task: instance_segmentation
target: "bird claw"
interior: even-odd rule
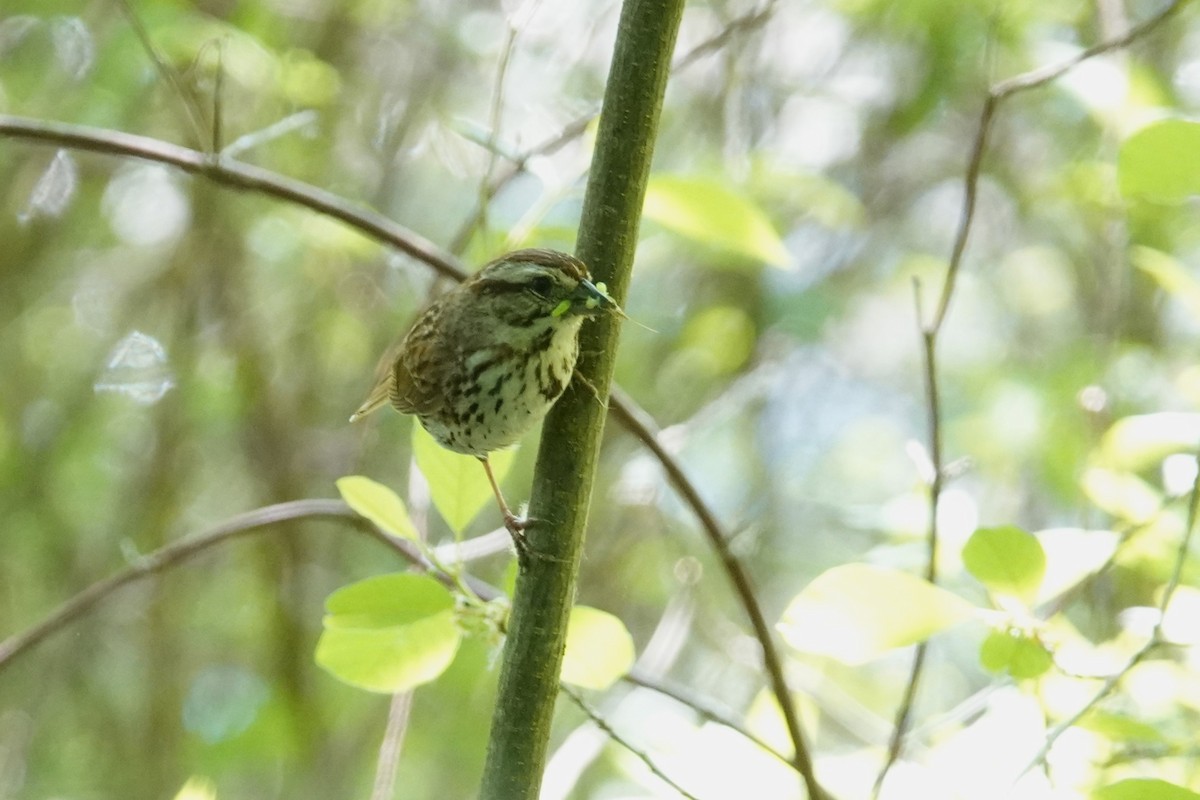
[[[566,564],[566,560],[536,550],[529,544],[526,532],[531,525],[538,521],[534,518],[518,516],[509,512],[504,515],[505,527],[512,538],[517,553],[519,566],[523,569],[529,565],[530,559],[535,558],[540,560]]]
[[[536,520],[526,516],[519,516],[507,510],[504,513],[504,523],[506,528],[512,535],[517,536],[523,534],[525,530],[533,524]]]

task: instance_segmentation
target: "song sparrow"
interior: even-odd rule
[[[482,463],[508,528],[523,555],[522,533],[526,522],[511,512],[490,469],[488,453],[513,445],[546,414],[571,381],[578,353],[578,334],[584,318],[621,310],[601,285],[592,284],[586,265],[571,255],[543,248],[514,251],[489,263],[473,277],[435,301],[418,318],[400,344],[395,359],[350,420],[354,422],[390,401],[398,411],[414,415],[439,444],[455,452],[475,456]]]

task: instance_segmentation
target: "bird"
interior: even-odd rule
[[[625,316],[603,283],[594,283],[585,264],[573,255],[551,249],[521,249],[502,255],[429,305],[414,321],[368,395],[349,420],[354,423],[388,403],[401,413],[412,414],[441,447],[479,459],[520,557],[528,555],[523,536],[529,521],[511,512],[492,471],[488,454],[514,445],[545,416],[572,380],[579,351],[578,336],[584,320],[610,313]]]

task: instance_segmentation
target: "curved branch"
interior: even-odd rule
[[[562,682],[559,686],[559,691],[570,699],[590,720],[596,727],[643,763],[653,775],[665,783],[687,800],[700,800],[696,796],[687,791],[668,775],[643,751],[635,746],[615,730],[604,717],[583,698],[582,694],[569,685]]]
[[[447,277],[457,281],[463,280],[467,273],[456,260],[433,243],[375,211],[357,206],[332,193],[266,169],[239,162],[219,154],[215,156],[153,138],[98,128],[0,115],[0,136],[104,154],[141,159],[173,166],[186,173],[205,177],[217,184],[240,190],[252,191],[296,204],[341,221],[387,244],[428,265]]]
[[[750,742],[790,767],[795,766],[792,760],[741,724],[730,714],[718,708],[710,701],[682,687],[667,684],[635,668],[621,679],[632,685],[661,694],[690,709],[703,718],[717,723],[737,733]]]
[[[1092,46],[1059,63],[1032,70],[999,82],[990,87],[981,114],[964,181],[964,202],[945,281],[934,318],[924,329],[936,335],[946,317],[972,225],[976,206],[977,188],[988,136],[999,104],[1010,97],[1021,92],[1041,87],[1055,80],[1080,64],[1099,55],[1127,46],[1153,30],[1180,10],[1190,0],[1171,0],[1163,10],[1123,34]]]
[[[794,747],[792,763],[804,778],[811,798],[815,800],[823,795],[815,776],[811,757],[787,681],[782,662],[770,628],[748,575],[729,544],[729,540],[715,516],[683,472],[678,462],[658,441],[650,425],[633,412],[634,406],[621,389],[614,386],[611,391],[611,410],[614,416],[650,450],[663,467],[670,481],[695,513],[710,544],[718,556],[740,602],[745,610],[762,651],[763,662],[772,691],[778,703]]]
[[[260,532],[284,522],[318,519],[329,519],[350,523],[354,529],[381,542],[410,562],[428,571],[445,584],[452,585],[451,579],[434,571],[411,543],[390,535],[369,524],[340,500],[322,499],[305,499],[268,506],[237,515],[202,533],[165,546],[143,557],[124,569],[87,587],[31,627],[0,641],[0,670],[10,665],[13,660],[70,623],[90,612],[124,586],[160,573],[230,539]]]

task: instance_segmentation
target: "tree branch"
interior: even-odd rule
[[[636,757],[657,777],[681,795],[689,800],[699,800],[696,796],[688,792],[661,770],[649,756],[618,733],[597,710],[591,707],[584,699],[580,693],[565,683],[560,685],[560,692],[565,695],[606,735]]]
[[[762,610],[748,575],[730,546],[728,537],[713,513],[687,478],[678,462],[659,442],[650,424],[634,413],[632,404],[619,388],[613,388],[611,413],[649,449],[662,466],[670,481],[697,516],[710,545],[717,554],[724,570],[750,621],[754,634],[760,645],[767,677],[793,744],[792,765],[803,775],[811,799],[823,797],[813,769],[811,754],[807,745],[771,628]]]
[[[964,199],[945,279],[933,317],[927,321],[922,318],[918,296],[918,322],[922,339],[930,444],[929,456],[933,467],[930,483],[927,580],[936,581],[937,527],[937,512],[943,481],[942,466],[943,462],[936,358],[938,338],[948,313],[976,212],[979,179],[988,139],[1000,104],[1015,94],[1044,86],[1089,59],[1128,45],[1150,32],[1177,12],[1189,0],[1172,0],[1162,11],[1119,36],[1103,41],[1059,63],[1032,70],[997,83],[990,87],[982,109],[964,177]],[[878,796],[888,772],[901,754],[925,660],[927,644],[923,642],[917,646],[910,676],[897,715],[885,762],[875,782],[873,796]]]
[[[635,668],[622,679],[628,683],[663,695],[690,709],[704,719],[710,720],[730,729],[787,765],[794,768],[793,761],[756,735],[735,719],[732,714],[718,708],[710,701],[682,687],[666,684]]]
[[[410,562],[428,569],[428,565],[412,544],[368,525],[341,500],[306,499],[272,505],[237,515],[203,533],[168,545],[142,557],[128,567],[88,587],[61,605],[38,623],[0,642],[0,670],[11,664],[13,660],[76,619],[88,613],[122,587],[160,573],[230,539],[261,532],[281,523],[300,520],[329,519],[353,523],[354,529],[381,542]],[[446,584],[449,577],[434,575]]]
[[[296,204],[338,220],[430,266],[448,278],[459,281],[466,277],[466,272],[457,261],[428,240],[374,211],[357,206],[332,193],[270,171],[218,155],[214,156],[152,138],[103,129],[0,115],[0,137],[4,136],[103,154],[141,159],[173,166],[186,173],[205,177],[217,184],[238,190],[251,191]]]

